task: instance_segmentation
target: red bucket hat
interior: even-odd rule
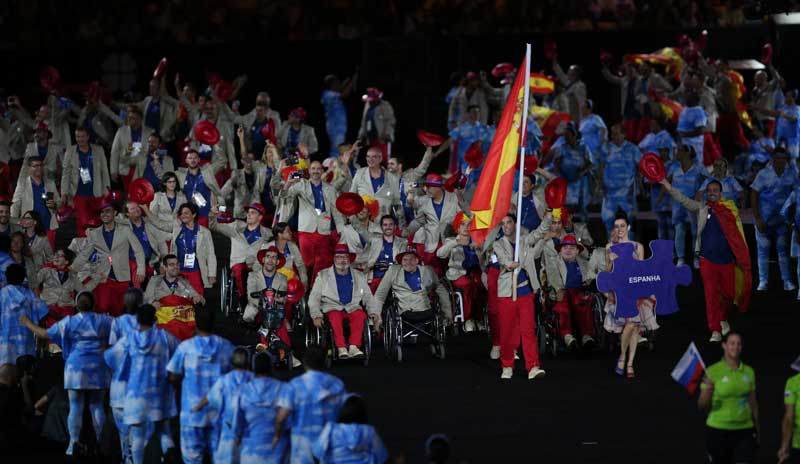
[[[575,236],[571,234],[568,234],[561,239],[560,244],[555,246],[556,250],[560,252],[562,247],[566,245],[571,245],[577,248],[579,252],[582,252],[584,248],[583,246],[579,244]]]
[[[444,183],[444,189],[448,192],[452,192],[457,189],[465,189],[468,178],[462,174],[460,170],[457,173],[449,177]]]
[[[245,212],[249,209],[253,209],[259,212],[262,216],[266,215],[266,209],[262,203],[258,202],[254,202],[249,205],[244,207]]]
[[[666,177],[666,172],[664,164],[660,157],[654,153],[648,153],[643,155],[639,163],[639,169],[643,176],[644,176],[651,182],[658,183]]]
[[[292,303],[296,303],[300,301],[304,293],[304,287],[301,281],[297,278],[293,278],[288,281],[287,286],[287,293],[286,298],[287,302]]]
[[[443,188],[444,184],[442,176],[439,174],[433,173],[429,173],[426,177],[423,183],[424,186],[429,187],[436,187]]]
[[[403,256],[407,254],[412,254],[420,260],[419,254],[414,244],[408,242],[406,249],[399,253],[395,258],[396,263],[401,264]]]
[[[333,252],[334,256],[338,254],[344,254],[348,255],[351,263],[355,261],[356,257],[356,254],[351,252],[347,244],[343,243],[338,243],[340,244],[335,245]]]
[[[563,178],[559,177],[549,182],[545,187],[545,201],[549,208],[561,208],[564,204],[566,198],[567,188],[567,183]]]
[[[168,65],[168,61],[166,57],[163,57],[159,62],[153,73],[153,79],[161,77],[166,71]]]
[[[265,249],[260,250],[257,254],[257,260],[259,264],[263,265],[263,261],[265,256],[267,252],[273,252],[277,254],[278,260],[276,265],[276,269],[280,269],[284,267],[286,260],[285,256],[279,251],[277,247],[273,245]]]
[[[438,146],[444,144],[445,138],[437,134],[422,130],[417,131],[417,137],[422,144],[427,147],[431,147]]]
[[[484,156],[480,146],[480,142],[476,141],[467,149],[464,155],[465,160],[468,165],[474,169],[478,168],[481,164],[483,162]]]
[[[506,62],[504,63],[499,63],[492,69],[491,73],[494,77],[499,78],[504,77],[509,74],[513,73],[515,70],[514,64]]]
[[[220,138],[220,133],[214,124],[210,121],[205,120],[197,123],[195,126],[194,132],[195,138],[203,144],[213,146],[219,142]]]
[[[364,200],[359,194],[352,192],[344,192],[336,199],[336,209],[346,216],[352,216],[358,214],[364,207]]]
[[[367,102],[373,102],[379,100],[383,97],[383,93],[379,89],[374,87],[369,87],[371,88],[367,88],[366,93],[362,97],[362,101]]]
[[[154,188],[148,180],[144,178],[139,178],[132,181],[129,186],[129,199],[139,204],[148,204],[154,199]]]

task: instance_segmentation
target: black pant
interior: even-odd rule
[[[755,449],[756,445],[754,429],[736,430],[722,430],[706,426],[706,431],[707,435],[706,442],[706,447],[709,464],[723,464],[734,463],[738,464],[751,463],[755,462]]]

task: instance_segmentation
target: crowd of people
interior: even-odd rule
[[[552,88],[536,91],[528,128],[529,159],[522,173],[520,198],[481,244],[472,238],[470,203],[516,70],[503,65],[497,73],[467,72],[449,92],[448,137],[433,143],[422,137],[421,156],[399,155],[393,145],[398,115],[378,87],[366,88],[357,132],[351,129],[343,101],[354,89],[355,78],[324,77],[321,101],[327,119],[324,134],[306,123],[305,108],[290,109],[284,121],[265,91],[259,91],[249,113],[229,104],[247,83],[243,78],[228,84],[212,78],[206,90],[175,77],[175,97],[167,90],[165,69],[159,65],[144,101],[128,104],[107,101],[90,91],[83,107],[59,95],[57,83],[49,82],[50,97],[31,113],[12,95],[3,128],[0,192],[0,370],[34,354],[64,357],[64,385],[69,406],[67,455],[91,452],[80,440],[84,406],[88,406],[98,441],[106,415],[106,389],[124,458],[142,463],[146,441],[157,436],[165,455],[177,453],[168,422],[178,417],[183,462],[199,462],[212,453],[215,462],[278,460],[291,456],[292,462],[385,462],[388,453],[367,420],[363,399],[346,393],[340,380],[321,371],[326,353],[317,346],[293,347],[289,333],[298,310],[313,327],[330,330],[337,359],[365,358],[362,331],[385,327],[389,304],[408,322],[434,317],[469,332],[488,330],[492,336],[488,357],[499,361],[501,379],[513,378],[515,358],[522,355],[528,380],[545,377],[536,334],[537,313],[552,312],[557,320],[555,342],[565,350],[592,349],[601,330],[618,335],[620,352],[613,372],[635,379],[634,359],[641,340],[658,330],[656,297],[638,299],[636,316],[617,314],[615,294],[602,295],[604,320],[601,328],[591,314],[598,272],[610,271],[620,249],[644,260],[646,248],[634,238],[631,225],[648,199],[661,238],[674,239],[676,264],[698,268],[703,285],[710,342],[723,342],[725,363],[709,367],[699,403],[709,414],[709,454],[714,459],[734,449],[744,461],[753,454],[746,431],[758,432],[758,409],[753,398],[743,414],[735,397],[754,391],[754,375],[737,357],[742,344],[728,320],[734,304],[746,311],[753,277],[739,210],[751,210],[756,230],[758,292],[769,289],[769,255],[775,248],[785,292],[798,289],[789,258],[800,251],[798,165],[800,130],[798,95],[771,64],[754,75],[751,89],[724,61],[709,60],[696,50],[678,57],[680,72],[664,73],[646,58],[626,60],[618,73],[605,66],[602,74],[620,93],[620,114],[604,119],[596,109],[577,63],[564,72],[551,49]],[[285,384],[271,377],[272,357],[251,354],[213,333],[216,308],[206,300],[220,283],[222,269],[229,269],[243,325],[256,328],[265,323],[264,300],[272,297],[284,310],[274,332],[290,350],[286,362],[307,372]],[[655,153],[667,167],[665,179],[650,182],[638,173],[643,153]],[[545,185],[558,177],[567,182],[565,207],[554,208],[545,200]],[[781,450],[782,457],[798,451],[796,416],[791,415]],[[431,161],[450,149],[449,173],[431,172]],[[599,209],[603,227],[592,235],[588,226],[589,209]],[[741,389],[717,385],[727,369],[736,372]],[[787,406],[796,406],[796,379],[787,386]],[[329,139],[331,152],[319,153],[318,136]],[[564,115],[553,128],[541,114]],[[224,241],[230,244],[229,257],[217,252]],[[725,415],[747,415],[749,423]]]

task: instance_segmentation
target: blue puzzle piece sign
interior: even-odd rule
[[[596,280],[597,288],[604,292],[614,292],[616,299],[616,317],[633,317],[638,315],[637,300],[655,295],[656,301],[656,314],[661,315],[671,314],[679,310],[675,294],[676,285],[688,286],[692,280],[692,271],[687,265],[675,266],[672,261],[672,253],[674,242],[670,240],[655,240],[650,242],[652,256],[644,260],[634,260],[635,247],[634,243],[622,243],[611,246],[611,251],[618,256],[613,262],[612,272],[599,272]]]

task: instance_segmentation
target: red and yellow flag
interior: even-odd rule
[[[628,60],[638,63],[646,62],[654,64],[664,65],[666,69],[666,73],[672,75],[676,80],[680,80],[682,71],[684,64],[684,60],[674,48],[666,47],[653,53],[645,54],[634,54],[626,56]]]
[[[193,302],[189,299],[178,295],[168,295],[160,299],[161,307],[156,311],[157,326],[169,332],[180,340],[185,340],[193,336],[195,331],[195,311]]]
[[[555,82],[543,74],[539,73],[530,73],[530,88],[531,92],[541,94],[550,94],[554,92],[555,88]]]
[[[522,134],[522,125],[527,116],[524,100],[526,77],[530,78],[527,63],[528,59],[527,55],[519,69],[527,71],[518,72],[508,98],[495,134],[484,163],[484,167],[477,185],[470,208],[474,215],[474,219],[471,223],[470,235],[478,243],[482,243],[491,229],[495,227],[509,211],[514,183],[516,162],[521,146],[524,142],[524,134]]]
[[[736,262],[735,273],[735,290],[734,301],[740,312],[745,312],[749,307],[752,291],[752,266],[748,246],[746,241],[740,216],[736,204],[729,200],[723,200],[715,203],[709,203],[709,207],[713,210],[718,219],[724,235],[733,253]]]

